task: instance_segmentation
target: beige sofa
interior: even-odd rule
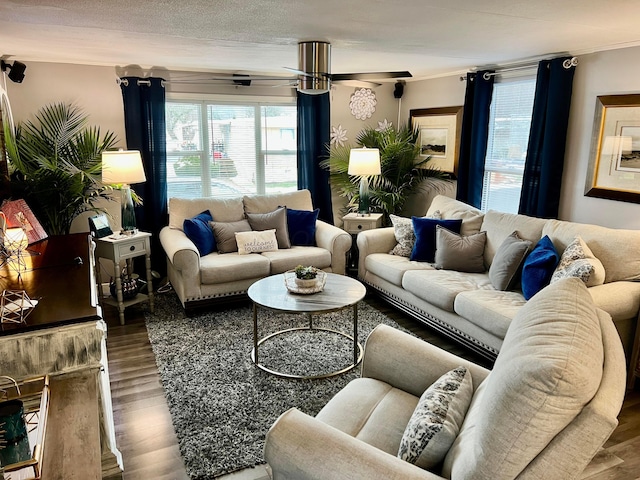
[[[345,274],[346,254],[352,244],[351,236],[339,228],[318,220],[316,224],[316,246],[294,246],[272,252],[246,254],[213,252],[201,257],[195,245],[182,230],[184,220],[195,216],[206,210],[210,211],[216,222],[233,222],[244,219],[247,214],[272,212],[280,206],[298,210],[314,210],[309,190],[300,190],[295,192],[276,195],[256,195],[224,199],[207,198],[195,199],[171,198],[169,202],[169,224],[160,231],[160,240],[167,257],[168,278],[186,310],[245,294],[250,285],[260,278],[294,269],[297,264],[311,265],[329,272]]]
[[[324,406],[314,419],[294,408],[286,412],[274,423],[266,437],[265,457],[272,470],[274,480],[389,479],[449,479],[456,480],[567,479],[578,478],[615,428],[625,392],[624,356],[619,338],[608,314],[596,308],[582,280],[571,278],[553,284],[534,297],[515,317],[492,372],[402,332],[383,325],[377,327],[366,340],[361,378],[352,381]],[[461,389],[454,399],[435,409],[427,418],[430,433],[425,450],[430,464],[406,461],[397,456],[401,445],[422,393],[448,371],[464,366],[471,375],[471,401]],[[437,395],[444,396],[456,388],[450,382],[446,390],[440,389]],[[448,418],[440,424],[438,416]]]
[[[520,291],[499,291],[494,288],[487,273],[463,273],[455,271],[437,270],[429,263],[411,261],[405,257],[388,254],[396,244],[393,226],[359,233],[357,240],[359,255],[358,277],[390,303],[414,317],[490,359],[494,359],[500,350],[505,335],[513,318],[526,302]],[[484,254],[485,267],[489,268],[497,250],[508,235],[516,230],[521,238],[531,241],[534,246],[542,236],[549,235],[560,255],[576,235],[580,235],[604,266],[606,275],[604,284],[587,289],[597,305],[611,315],[620,335],[626,352],[630,352],[640,307],[640,230],[620,230],[556,220],[548,220],[519,215],[489,211],[484,215],[473,207],[440,194],[434,198],[426,213],[429,217],[439,210],[443,218],[463,218],[462,233],[466,235],[485,230],[487,236]]]

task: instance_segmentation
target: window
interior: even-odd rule
[[[510,213],[517,213],[519,205],[532,113],[536,82],[534,77],[499,81],[495,83],[490,112],[489,132],[483,184],[482,210],[486,211],[491,209]]]
[[[291,104],[229,103],[194,100],[171,100],[166,102],[167,146],[167,175],[168,197],[196,198],[201,197],[227,197],[251,194],[278,193],[297,190],[297,145],[296,138],[297,116],[296,106]]]

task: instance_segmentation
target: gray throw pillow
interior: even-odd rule
[[[480,273],[485,271],[484,260],[484,251],[486,240],[486,232],[480,232],[473,235],[465,236],[457,234],[437,224],[436,229],[436,239],[435,264],[436,268],[463,272]]]
[[[517,282],[522,265],[532,245],[530,241],[521,239],[515,231],[505,239],[496,252],[489,270],[489,278],[493,286],[499,290],[504,291],[513,289]]]
[[[213,221],[209,222],[213,231],[219,253],[226,253],[237,252],[238,250],[235,234],[237,232],[251,231],[251,226],[247,220],[244,219],[236,222],[217,222]]]
[[[437,465],[443,460],[458,434],[465,417],[473,395],[473,386],[470,372],[464,367],[460,366],[444,374],[423,393],[414,411],[402,437],[397,457],[424,469],[428,469]]]
[[[247,213],[246,216],[252,230],[257,231],[261,231],[275,229],[276,233],[275,233],[279,249],[289,249],[291,246],[287,224],[287,215],[285,207],[280,207],[271,212],[262,214]]]

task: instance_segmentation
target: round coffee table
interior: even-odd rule
[[[289,292],[285,285],[284,274],[270,276],[256,282],[249,287],[248,294],[253,303],[254,346],[251,355],[253,363],[262,370],[279,377],[290,378],[310,379],[325,378],[345,373],[358,365],[362,358],[362,347],[357,340],[357,304],[366,295],[366,288],[358,280],[342,275],[328,273],[323,291],[311,294],[298,294]],[[289,374],[275,371],[260,363],[258,351],[259,345],[274,337],[301,330],[316,330],[334,333],[353,341],[353,362],[343,369],[319,375],[307,376]],[[265,308],[276,312],[308,314],[308,326],[286,329],[275,332],[258,340],[258,307]],[[342,310],[349,307],[353,307],[353,336],[334,329],[314,327],[312,316]]]

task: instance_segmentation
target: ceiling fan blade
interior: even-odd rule
[[[337,81],[335,80],[331,83],[356,87],[369,88],[375,88],[380,86],[383,84],[374,82],[358,80],[339,80]]]
[[[298,75],[300,75],[313,78],[320,78],[315,75],[305,72],[301,70],[296,69],[289,67],[281,67],[283,68],[297,74]]]
[[[373,80],[384,79],[403,78],[407,78],[412,77],[411,73],[407,71],[397,71],[393,72],[378,72],[356,73],[334,74],[330,74],[331,81],[352,80]]]

